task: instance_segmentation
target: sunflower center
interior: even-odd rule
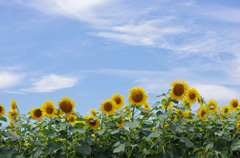
[[[67,101],[64,101],[60,103],[60,107],[61,109],[64,113],[68,113],[72,111],[72,104],[71,103]]]
[[[107,111],[111,111],[113,107],[113,105],[112,104],[108,102],[109,103],[107,103],[104,105],[104,109]]]
[[[121,99],[119,98],[115,98],[115,100],[116,104],[120,104],[121,103]]]
[[[2,107],[1,105],[0,107],[0,113],[1,113],[3,108]]]
[[[91,127],[92,126],[95,126],[96,124],[95,120],[94,122],[90,122]]]
[[[12,108],[13,110],[16,109],[16,104],[12,104]]]
[[[48,107],[47,106],[46,111],[48,114],[52,114],[53,112],[53,108],[52,107]]]
[[[227,108],[223,111],[226,113],[230,112],[229,111]]]
[[[232,106],[235,108],[238,106],[238,102],[233,102]]]
[[[173,91],[176,96],[181,96],[184,92],[184,86],[181,84],[177,84],[174,88],[174,90]]]
[[[74,122],[75,120],[74,116],[73,118],[72,116],[69,120],[70,122]]]
[[[11,117],[14,118],[16,118],[17,117],[16,112],[12,112],[14,113],[11,113]]]
[[[34,111],[34,115],[37,117],[41,117],[42,115],[42,111],[39,109],[38,109]]]
[[[122,122],[122,120],[118,121],[119,124],[123,123]]]
[[[139,92],[136,92],[135,95],[134,93],[132,97],[133,101],[137,102],[141,102],[143,99],[143,94]]]
[[[206,111],[202,110],[201,113],[201,115],[203,118],[206,113]]]
[[[189,98],[192,100],[194,100],[196,96],[195,93],[191,93],[190,95],[189,93]]]

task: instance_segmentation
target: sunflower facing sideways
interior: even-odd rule
[[[98,119],[94,120],[93,117],[95,116],[89,116],[86,121],[87,121],[87,125],[92,129],[95,130],[99,127],[100,123],[100,120]]]
[[[238,109],[239,105],[238,99],[232,99],[229,104],[230,104],[231,109],[235,111],[236,113],[237,111],[237,107]]]
[[[140,105],[140,106],[144,104],[148,98],[148,96],[147,96],[145,91],[142,90],[144,89],[140,87],[139,89],[139,87],[135,87],[131,90],[128,91],[130,91],[130,95],[128,97],[129,99],[128,100],[131,105]]]
[[[73,108],[75,107],[75,103],[69,98],[68,97],[68,96],[64,98],[62,98],[62,100],[58,102],[57,107],[58,105],[60,109],[60,113],[65,113],[65,117],[66,117],[71,114],[75,112],[74,111]]]
[[[211,112],[212,113],[218,110],[218,105],[216,101],[214,100],[209,100],[211,101],[207,102],[206,106],[210,113]]]
[[[223,114],[230,114],[232,110],[230,106],[224,105],[226,106],[222,106],[221,111]]]
[[[3,115],[5,114],[5,109],[3,104],[0,104],[0,119],[2,116]]]
[[[56,113],[56,109],[52,101],[45,101],[42,107],[41,107],[43,114],[43,116],[45,116],[49,118],[53,118],[55,113]]]
[[[162,106],[165,110],[166,108],[169,109],[172,107],[173,103],[174,102],[169,102],[168,98],[167,97],[163,97],[161,101],[162,105]],[[164,102],[164,100],[165,100],[165,101]],[[167,104],[169,105],[166,105]]]
[[[191,104],[196,103],[194,102],[198,101],[199,95],[198,91],[194,88],[191,88],[190,90],[189,88],[186,94],[186,101]]]
[[[180,81],[173,81],[172,85],[171,83],[172,87],[170,94],[171,99],[178,100],[182,100],[186,94],[189,87],[187,83],[186,82],[182,80],[182,82]]]
[[[17,110],[16,107],[17,109],[17,105],[15,100],[12,100],[11,103],[10,108],[13,110]]]
[[[43,113],[41,109],[42,108],[35,107],[37,108],[35,108],[31,110],[29,116],[30,114],[31,118],[39,121],[43,120]]]
[[[120,119],[122,120],[118,121],[115,123],[117,127],[122,127],[123,125],[124,119]]]
[[[200,107],[200,108],[197,113],[198,117],[199,116],[201,120],[205,120],[206,118],[205,114],[206,115],[207,114],[207,110],[206,107]]]
[[[102,102],[100,107],[100,111],[101,110],[103,114],[113,115],[116,110],[116,105],[114,101],[109,99],[107,100]]]
[[[116,110],[117,110],[121,109],[124,104],[124,98],[120,93],[116,93],[112,96],[112,100],[116,103]]]
[[[70,123],[74,125],[75,124],[77,123],[77,116],[76,115],[72,115],[72,114],[68,116],[67,119]]]
[[[17,112],[17,110],[11,110],[9,111],[8,112],[8,117],[10,120],[11,121],[17,119],[19,115]]]

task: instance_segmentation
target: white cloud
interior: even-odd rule
[[[73,87],[77,83],[78,79],[74,77],[60,76],[61,75],[51,74],[49,75],[43,76],[41,79],[33,82],[33,87],[31,88],[25,89],[22,91],[31,92],[50,92],[61,89]]]
[[[222,101],[230,100],[234,98],[239,98],[240,94],[240,92],[238,90],[231,88],[226,87],[226,86],[211,84],[195,84],[197,85],[192,85],[199,91],[200,95],[201,95],[208,100],[213,99],[217,100]]]
[[[22,80],[24,76],[25,75],[11,72],[4,71],[0,71],[0,88],[6,88],[14,86],[19,84]]]

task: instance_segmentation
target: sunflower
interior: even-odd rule
[[[177,114],[179,114],[182,119],[184,116],[184,112],[180,110],[177,110]]]
[[[75,107],[75,103],[69,98],[68,97],[68,96],[64,98],[62,98],[62,100],[58,102],[57,106],[59,106],[60,110],[61,113],[65,113],[65,116],[67,116],[73,113],[74,113],[74,112],[73,108]]]
[[[167,110],[168,109],[170,109],[172,107],[173,103],[174,102],[169,102],[168,98],[164,97],[163,97],[161,101],[162,105],[162,106],[165,110],[167,106]],[[164,101],[165,99],[166,101],[166,102]],[[167,102],[167,105],[166,104]]]
[[[239,121],[236,127],[237,130],[240,130],[240,121]]]
[[[109,99],[107,100],[102,102],[100,109],[101,110],[103,114],[113,115],[116,110],[116,105],[114,101]]]
[[[226,106],[222,106],[221,111],[223,114],[230,114],[232,110],[230,106],[224,105]]]
[[[93,116],[90,116],[88,120],[87,121],[88,123],[87,124],[91,129],[95,130],[99,127],[100,123],[100,120],[99,119],[93,120]]]
[[[128,112],[126,116],[128,117],[128,120],[131,115],[131,111],[128,107],[128,105],[125,105],[124,110],[126,112]]]
[[[239,105],[238,99],[232,99],[229,104],[230,104],[231,109],[237,112],[237,107],[238,109]]]
[[[214,100],[210,100],[209,103],[208,101],[206,106],[210,113],[211,112],[216,112],[214,111],[218,110],[218,105],[216,101]]]
[[[186,82],[182,80],[182,84],[180,80],[178,81],[173,81],[172,85],[171,83],[172,87],[172,88],[170,92],[170,97],[175,100],[182,100],[186,94],[189,87],[187,83]]]
[[[43,111],[43,116],[45,116],[49,118],[53,118],[54,114],[56,113],[56,109],[52,101],[45,101],[42,107],[41,106],[42,113]]]
[[[116,103],[116,108],[117,110],[121,109],[124,104],[124,98],[120,93],[116,93],[112,96],[112,100]]]
[[[186,101],[191,104],[195,103],[198,99],[199,98],[199,94],[197,90],[194,88],[192,88],[188,90],[186,94]]]
[[[120,119],[122,120],[118,121],[115,123],[117,127],[122,127],[123,125],[124,119]]]
[[[97,116],[96,110],[94,108],[90,109],[90,111],[91,115],[96,116]]]
[[[31,118],[39,121],[43,120],[43,113],[41,109],[42,108],[35,107],[37,108],[35,108],[31,110],[29,116],[30,114]]]
[[[0,119],[2,116],[3,115],[5,114],[5,109],[3,104],[0,104]]]
[[[191,117],[191,115],[192,111],[190,110],[186,110],[185,113],[186,118],[187,117]]]
[[[74,125],[75,124],[77,123],[77,119],[76,121],[77,117],[76,115],[72,115],[72,114],[68,116],[67,119],[67,121],[68,119],[70,123]]]
[[[128,101],[129,101],[131,105],[143,105],[146,101],[148,97],[149,96],[147,96],[145,91],[143,91],[143,88],[139,87],[141,88],[137,87],[135,87],[131,90],[128,91],[130,91],[130,95],[127,97],[129,98]]]
[[[8,110],[8,117],[11,121],[17,119],[19,115],[18,116],[17,110],[11,110],[11,108],[9,112]]]
[[[12,110],[16,110],[17,106],[16,102],[17,101],[13,100],[12,99],[11,104],[10,106]]]
[[[206,119],[206,116],[205,115],[207,114],[207,110],[206,107],[200,107],[200,108],[197,113],[197,114],[200,118],[202,120]]]
[[[198,103],[202,106],[203,106],[203,100],[201,96],[199,95],[198,99]]]

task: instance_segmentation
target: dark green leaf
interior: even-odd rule
[[[82,141],[80,141],[75,147],[76,152],[82,155],[90,155],[91,153],[91,147],[86,143]]]
[[[181,137],[180,142],[184,143],[187,147],[191,148],[195,147],[194,144],[187,139],[183,137]]]

